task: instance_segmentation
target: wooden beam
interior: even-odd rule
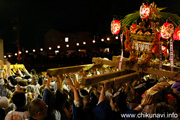
[[[56,68],[48,69],[47,72],[48,75],[55,76],[60,74],[69,73],[76,72],[82,70],[88,70],[97,68],[102,66],[103,65],[95,64],[85,64],[87,65],[82,65],[72,66],[66,67]]]
[[[123,60],[122,69],[129,70],[133,70],[137,72],[142,72],[152,74],[161,76],[165,76],[171,79],[176,79],[180,78],[180,75],[178,71],[174,71],[174,72],[167,70],[160,70],[153,68],[149,68],[145,69],[141,67],[136,63],[132,66],[129,66],[125,64],[128,60],[128,58],[123,58]],[[113,57],[113,61],[109,60],[105,60],[100,58],[93,58],[92,61],[93,62],[97,64],[105,64],[113,66],[118,67],[118,61],[117,57]]]
[[[171,65],[163,64],[162,68],[166,70],[170,70],[171,69],[170,66]],[[121,56],[113,56],[112,59],[112,61],[119,61],[119,60]],[[180,67],[178,67],[174,66],[174,71],[180,71]],[[128,58],[123,58],[124,63],[126,61],[128,61]],[[159,65],[158,63],[157,67]]]
[[[133,79],[138,77],[139,73],[135,72],[127,74],[121,76],[112,78],[108,80],[101,81],[100,83],[110,82],[114,81],[116,83],[114,84],[119,84],[126,83],[132,80]]]
[[[170,89],[170,87],[176,82],[174,81],[169,81],[168,83],[170,84],[166,86],[165,84],[163,87],[164,88],[159,91],[157,91],[151,90],[159,84],[160,84],[162,83],[158,83],[149,89],[148,88],[147,93],[154,97],[158,97],[164,92],[169,89]]]
[[[118,62],[116,62],[109,60],[105,60],[101,58],[92,58],[92,62],[94,62],[96,64],[102,64],[100,65],[104,64],[116,67],[118,67]]]
[[[127,74],[134,72],[135,71],[117,71],[115,72],[107,73],[99,75],[88,77],[84,77],[82,80],[81,85],[85,86],[94,85],[100,82],[104,81],[109,80],[109,82],[113,80],[113,78],[114,78]],[[121,78],[117,78],[118,80]]]

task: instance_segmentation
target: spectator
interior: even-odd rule
[[[51,120],[53,119],[48,119],[48,115],[47,111],[48,107],[44,101],[40,99],[36,99],[32,100],[29,106],[29,111],[30,115],[29,120]]]
[[[28,119],[29,117],[29,113],[26,108],[25,106],[26,102],[26,100],[25,93],[21,91],[17,91],[15,92],[14,93],[12,99],[12,100],[16,107],[16,110],[13,110],[9,112],[8,113],[5,118],[5,120],[21,120]]]
[[[5,111],[4,109],[8,107],[9,103],[8,99],[5,97],[0,97],[0,120],[4,120],[5,116],[6,116]]]
[[[102,87],[102,88],[98,103],[94,108],[91,107],[95,106],[91,104],[91,101],[89,93],[85,90],[83,89],[79,90],[79,95],[77,89],[73,84],[70,76],[68,76],[67,81],[73,91],[74,95],[73,110],[73,116],[74,120],[96,120],[94,119],[104,120],[106,116],[107,111],[107,107],[104,101],[105,87]]]

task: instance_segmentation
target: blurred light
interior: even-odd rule
[[[110,48],[106,48],[105,47],[104,52],[110,52]]]
[[[86,42],[83,42],[84,45],[86,45]]]
[[[43,48],[41,48],[40,51],[43,51]]]
[[[60,49],[60,45],[58,45],[57,48]]]
[[[110,41],[110,39],[111,38],[107,37],[107,41]]]
[[[4,58],[6,58],[6,55],[4,55]]]
[[[59,54],[59,50],[55,50],[55,51],[56,56],[58,52]]]
[[[69,42],[69,38],[67,37],[65,37],[65,42]]]
[[[115,39],[118,39],[118,36],[116,36]]]
[[[79,43],[76,43],[77,46],[79,46]]]
[[[102,37],[101,41],[104,42],[104,39]]]
[[[24,51],[27,53],[28,53],[28,50]]]
[[[15,56],[17,56],[17,53],[15,53]]]
[[[66,47],[69,47],[69,44],[67,44]]]
[[[20,51],[17,53],[22,54],[22,52]]]
[[[52,47],[49,47],[49,50],[52,50]]]
[[[11,56],[12,55],[8,55],[9,59]]]
[[[92,42],[95,43],[97,41],[93,40]]]

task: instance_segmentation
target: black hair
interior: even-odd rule
[[[88,91],[84,89],[80,89],[79,92],[81,95],[86,96],[84,95],[89,95]]]
[[[14,104],[15,104],[17,108],[20,107],[26,106],[25,105],[26,101],[25,94],[24,92],[20,92],[16,91],[13,95],[12,100]]]
[[[17,83],[21,86],[28,86],[28,85],[27,81],[23,80],[22,80]]]
[[[116,103],[116,104],[120,111],[118,112],[125,113],[128,109],[126,99],[127,98],[127,94],[123,91],[122,90],[119,94],[118,96],[117,94],[117,96],[113,98],[113,102]]]
[[[7,78],[9,79],[7,80],[11,80],[10,81],[12,85],[17,85],[17,80],[12,76],[11,76]]]

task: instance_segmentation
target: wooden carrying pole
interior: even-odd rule
[[[82,80],[81,85],[86,86],[94,85],[98,83],[109,82],[116,81],[116,83],[122,83],[129,82],[127,81],[134,79],[132,78],[137,78],[138,75],[139,74],[133,71],[129,71],[127,70],[125,71],[119,71],[108,73],[103,74],[89,77],[84,77]]]
[[[137,72],[142,72],[152,74],[161,76],[165,76],[173,80],[176,80],[180,78],[180,75],[178,71],[175,72],[174,70],[174,72],[166,70],[160,70],[153,68],[148,67],[145,71],[145,69],[141,67],[136,63],[132,66],[129,66],[125,64],[128,60],[129,62],[128,58],[123,58],[124,65],[123,63],[122,65],[122,69],[129,70],[133,70]],[[113,61],[109,60],[105,60],[101,58],[93,58],[92,61],[93,62],[97,64],[104,64],[113,66],[118,67],[118,61],[116,60]]]
[[[167,86],[167,84],[162,85],[162,83],[158,83],[147,90],[147,93],[154,97],[156,97],[160,96],[160,94],[164,92],[164,91],[169,89],[175,82],[176,81],[169,81]],[[158,90],[155,91],[152,89],[159,86],[157,85],[161,85],[161,89],[157,91]]]
[[[94,69],[102,66],[98,64],[85,64],[87,65],[83,65],[71,66],[67,67],[55,68],[49,69],[47,70],[47,74],[51,76],[54,76],[62,74],[69,73],[77,72],[81,70],[87,70]]]

